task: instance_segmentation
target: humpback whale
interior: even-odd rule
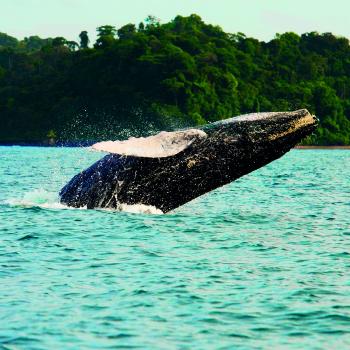
[[[110,153],[77,175],[76,175],[62,188],[59,195],[61,203],[72,207],[103,208],[119,209],[124,205],[141,205],[154,207],[165,213],[170,211],[208,192],[233,181],[269,163],[285,154],[305,137],[313,132],[317,125],[317,118],[305,109],[289,112],[268,112],[248,114],[212,123],[196,129],[181,130],[173,132],[162,132],[156,135],[144,138],[134,138],[124,141],[115,141],[101,142],[94,145],[94,149]]]

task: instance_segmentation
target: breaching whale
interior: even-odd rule
[[[305,109],[292,112],[269,112],[248,114],[209,124],[197,129],[190,129],[173,132],[163,132],[147,138],[133,138],[126,141],[106,142],[96,143],[93,148],[110,153],[87,169],[73,177],[60,191],[60,202],[73,207],[102,208],[120,209],[122,205],[142,205],[154,207],[166,213],[214,189],[229,183],[261,167],[282,156],[303,139],[314,131],[318,120]]]

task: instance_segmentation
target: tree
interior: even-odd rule
[[[124,39],[130,39],[136,31],[136,28],[134,24],[128,24],[118,29],[117,33],[119,38],[119,39],[123,40]]]
[[[6,48],[16,48],[18,44],[18,40],[15,38],[8,35],[4,33],[0,33],[0,49],[1,47]]]
[[[144,23],[142,22],[140,22],[138,27],[138,31],[140,32],[144,31],[145,27]]]
[[[101,135],[115,138],[118,133],[131,127],[137,129],[140,134],[155,130],[159,127],[192,126],[245,113],[307,108],[319,118],[320,124],[315,135],[303,142],[317,144],[350,144],[350,48],[348,40],[331,34],[307,33],[300,36],[294,33],[279,34],[270,42],[263,42],[246,36],[242,33],[228,34],[219,27],[207,24],[198,15],[178,16],[168,23],[162,24],[153,15],[137,27],[128,23],[117,31],[113,26],[107,25],[98,28],[98,39],[93,48],[88,49],[89,38],[86,31],[79,33],[81,52],[75,52],[78,43],[60,37],[43,39],[33,35],[21,41],[0,32],[0,141],[47,141],[48,130],[54,130],[58,140],[63,137],[97,140]],[[78,128],[81,136],[75,136],[77,116],[81,119],[81,125],[88,125],[83,131]],[[67,130],[73,131],[73,137]]]
[[[116,30],[114,26],[110,25],[105,25],[97,28],[98,36],[101,37],[108,36],[112,36],[114,37],[116,33]]]
[[[80,47],[81,49],[85,49],[88,48],[89,43],[90,41],[88,36],[88,32],[87,31],[83,31],[79,34],[80,42]]]
[[[67,40],[63,37],[57,37],[52,40],[52,46],[54,47],[58,47],[63,46],[67,44]]]
[[[96,48],[101,47],[106,47],[111,45],[115,40],[115,36],[117,32],[116,28],[113,26],[109,25],[105,25],[97,28],[97,32],[98,38],[95,45]]]
[[[160,19],[153,15],[148,15],[146,19],[145,18],[146,26],[146,27],[150,28],[151,27],[159,27],[160,25]]]
[[[52,44],[52,40],[51,38],[43,39],[38,36],[31,36],[29,37],[25,37],[23,41],[24,46],[26,51],[35,51],[39,50],[45,46],[50,45],[51,42]]]
[[[75,51],[78,47],[79,49],[79,46],[77,42],[73,41],[67,41],[66,44],[68,48],[72,51]]]

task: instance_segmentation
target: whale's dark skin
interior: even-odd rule
[[[315,130],[318,120],[305,109],[292,112],[261,113],[229,119],[220,122],[209,124],[201,128],[207,134],[206,138],[196,140],[184,150],[172,156],[160,158],[151,158],[111,154],[107,155],[87,169],[74,177],[60,190],[60,199],[62,203],[74,207],[101,208],[117,208],[121,203],[130,205],[137,204],[142,204],[156,207],[164,212],[168,212],[207,192],[231,182],[242,176],[251,172],[282,156],[303,139]]]

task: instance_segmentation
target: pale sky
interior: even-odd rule
[[[206,22],[220,26],[227,32],[235,33],[239,31],[262,40],[270,40],[278,33],[293,31],[299,34],[312,31],[329,32],[339,35],[350,37],[350,0],[205,0],[63,0],[0,0],[0,31],[21,39],[26,36],[37,35],[44,37],[63,36],[70,40],[78,40],[79,33],[83,30],[88,30],[91,39],[95,40],[95,30],[97,26],[108,24],[114,25],[118,28],[128,23],[133,23],[137,24],[151,14],[159,18],[163,22],[167,22],[179,14],[185,16],[195,13],[201,16]]]

